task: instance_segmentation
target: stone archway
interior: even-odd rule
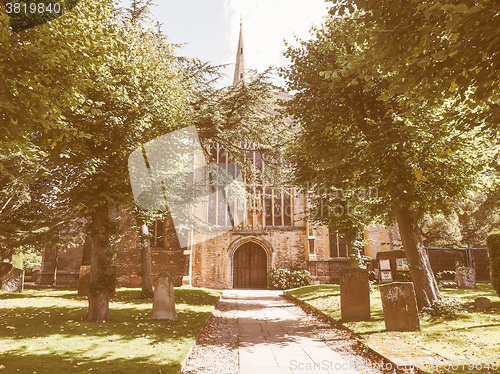
[[[267,288],[267,276],[268,272],[271,267],[271,247],[267,241],[257,237],[245,237],[237,240],[230,245],[229,250],[229,254],[231,262],[231,282],[233,288]]]

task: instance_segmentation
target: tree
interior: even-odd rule
[[[405,108],[406,117],[412,117],[430,105],[442,105],[450,98],[463,104],[451,109],[441,121],[453,120],[457,128],[469,128],[481,125],[490,130],[493,137],[498,132],[499,116],[500,73],[497,67],[499,62],[498,39],[500,35],[500,2],[493,0],[476,1],[472,0],[454,0],[422,2],[410,2],[403,0],[354,0],[340,1],[334,0],[329,14],[341,16],[347,12],[352,15],[350,22],[363,26],[363,33],[332,36],[337,39],[345,37],[348,42],[363,50],[363,58],[358,59],[345,55],[342,69],[344,73],[355,72],[358,79],[362,79],[369,85],[374,83],[374,78],[392,75],[379,98],[403,96],[412,104]]]
[[[487,234],[500,225],[500,213],[499,196],[500,188],[497,188],[487,193],[478,194],[471,194],[468,198],[458,202],[453,203],[455,206],[455,210],[449,214],[426,215],[423,221],[422,228],[422,232],[425,238],[424,242],[427,247],[444,247],[467,248],[474,248],[485,247]],[[492,178],[492,184],[496,180]]]
[[[5,12],[0,12],[0,69],[1,73],[0,86],[0,152],[5,153],[18,151],[26,146],[28,132],[34,129],[41,131],[63,127],[64,123],[61,119],[61,112],[63,108],[76,103],[82,89],[90,83],[85,70],[90,66],[96,64],[109,46],[109,44],[100,44],[100,40],[92,35],[91,30],[98,25],[103,25],[106,17],[106,6],[90,1],[82,1],[78,7],[78,19],[73,11],[51,22],[16,33],[11,33],[8,18]]]
[[[140,237],[141,259],[141,297],[148,298],[153,296],[152,272],[151,263],[151,246],[150,235],[149,231],[148,226],[145,221],[140,221]]]
[[[385,95],[392,81],[400,78],[395,74],[369,76],[371,71],[350,67],[370,64],[370,44],[358,45],[355,40],[364,36],[366,25],[359,21],[359,13],[351,13],[338,17],[328,16],[323,27],[314,31],[314,39],[302,43],[297,47],[289,47],[285,55],[291,59],[292,65],[283,71],[289,89],[298,91],[293,99],[288,102],[287,113],[295,117],[301,127],[292,145],[289,158],[293,163],[295,182],[304,187],[311,184],[321,186],[329,193],[336,189],[378,189],[378,197],[365,199],[364,214],[386,222],[397,221],[415,287],[419,309],[442,300],[423,244],[419,223],[425,212],[450,212],[449,199],[459,198],[481,184],[483,171],[492,157],[488,141],[479,135],[479,130],[459,131],[454,120],[442,121],[459,103],[453,100],[430,106],[409,117],[411,103],[405,93],[395,96]]]
[[[89,1],[81,5],[63,19],[66,26],[70,28],[80,24],[82,18],[91,23],[89,15],[94,7],[98,7],[102,18],[90,27],[83,29],[80,43],[85,44],[88,38],[99,47],[91,53],[95,63],[84,66],[83,76],[88,78],[89,84],[81,88],[76,95],[77,101],[61,108],[58,120],[63,126],[50,129],[32,128],[27,135],[39,144],[49,156],[44,165],[49,170],[53,185],[57,186],[52,195],[53,201],[63,201],[66,206],[72,207],[71,218],[74,222],[82,222],[91,248],[91,290],[89,298],[89,311],[87,319],[94,322],[106,321],[109,317],[109,297],[113,293],[116,275],[113,262],[117,246],[125,232],[132,224],[124,210],[133,208],[129,183],[126,157],[137,147],[155,137],[185,125],[188,87],[179,62],[172,54],[172,48],[151,32],[120,18],[115,11],[112,2],[98,2]]]
[[[500,297],[500,231],[495,231],[488,234],[487,238],[487,242],[488,250],[490,261],[490,270],[492,286]]]

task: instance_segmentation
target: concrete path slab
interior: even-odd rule
[[[239,368],[241,374],[249,373],[253,374],[258,373],[267,374],[280,373],[313,373],[317,374],[324,373],[328,374],[338,372],[335,368],[343,368],[342,373],[359,373],[351,368],[350,362],[331,349],[327,344],[316,337],[313,331],[315,327],[313,322],[301,320],[297,314],[292,312],[293,304],[281,297],[282,291],[262,290],[225,290],[224,298],[233,300],[237,307],[237,315],[239,339]]]

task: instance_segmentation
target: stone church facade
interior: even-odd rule
[[[254,198],[243,205],[242,213],[233,216],[232,229],[218,236],[198,233],[193,235],[186,248],[180,248],[177,241],[171,239],[176,232],[168,222],[156,222],[151,228],[152,265],[153,277],[166,270],[173,276],[176,286],[185,285],[223,289],[230,288],[267,288],[267,274],[274,268],[302,269],[310,271],[315,283],[332,283],[338,281],[340,270],[349,266],[345,242],[335,229],[312,225],[304,219],[308,205],[307,198],[294,188],[283,191],[262,185],[251,186]],[[91,263],[87,247],[83,244],[57,253],[50,249],[45,249],[39,283],[62,285],[77,285],[80,267]],[[118,286],[140,287],[140,253],[135,232],[130,234],[117,253]],[[377,252],[393,249],[401,243],[396,230],[377,227],[364,232],[365,239],[371,239],[365,249],[365,255],[375,258]],[[216,197],[204,207],[206,218],[222,226],[231,224],[227,207],[224,202],[218,202]],[[233,84],[237,84],[245,75],[244,41],[240,25],[240,33]],[[228,163],[228,157],[220,145],[214,144],[209,151],[219,164]],[[249,146],[249,154],[257,170],[265,167],[261,155]],[[277,93],[282,96],[287,94]]]

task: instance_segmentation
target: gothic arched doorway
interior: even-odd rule
[[[233,261],[233,288],[267,288],[267,256],[265,250],[258,244],[254,242],[248,242],[243,244],[235,251]]]

